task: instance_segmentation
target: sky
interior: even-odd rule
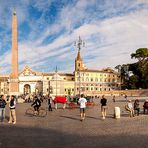
[[[18,21],[18,41],[19,63],[19,71],[23,71],[22,70],[26,64],[35,71],[46,72],[54,72],[57,65],[58,71],[72,73],[74,69],[75,60],[78,50],[76,46],[74,46],[74,42],[78,41],[79,35],[85,43],[85,46],[81,48],[81,56],[87,68],[99,70],[109,67],[114,68],[115,66],[134,62],[136,61],[129,56],[139,48],[148,47],[148,0],[18,0],[0,0],[0,70],[0,74],[9,74],[11,71],[11,49],[12,15],[14,8],[16,9]]]

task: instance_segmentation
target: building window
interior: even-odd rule
[[[89,73],[86,73],[86,76],[89,76]]]
[[[66,88],[65,91],[66,93]]]
[[[100,88],[100,91],[102,91],[102,88]]]
[[[49,80],[48,76],[47,79],[48,80]]]
[[[104,91],[106,91],[106,88],[104,88]]]
[[[86,79],[87,83],[89,80],[89,78],[87,76]]]
[[[86,90],[88,91],[89,89],[87,86]]]
[[[95,78],[95,81],[98,82],[98,78]]]
[[[84,73],[81,73],[81,76],[84,76]]]
[[[91,83],[93,80],[93,78],[91,78]]]
[[[90,89],[93,90],[93,88]]]
[[[115,79],[112,79],[112,82],[115,82]]]
[[[99,88],[95,88],[96,92],[98,89]]]
[[[100,78],[100,82],[102,82],[102,78]]]

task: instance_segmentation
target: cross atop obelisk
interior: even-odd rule
[[[10,94],[14,94],[14,95],[19,93],[19,89],[18,76],[18,41],[17,36],[18,38],[17,29],[17,18],[16,11],[14,8],[12,19],[12,72],[10,76]]]

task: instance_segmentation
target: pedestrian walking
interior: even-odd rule
[[[101,106],[102,119],[105,119],[106,115],[107,104],[107,100],[104,96],[103,94],[101,101],[100,100]]]
[[[52,111],[52,105],[51,107],[52,99],[49,95],[48,100],[48,110],[51,111]]]
[[[9,105],[9,110],[10,108],[9,115],[9,122],[7,123],[12,123],[13,121],[13,124],[16,124],[16,111],[15,113],[16,104],[15,97],[12,95],[10,99],[11,99]]]
[[[115,99],[115,95],[113,95],[113,102],[117,101]]]
[[[128,99],[127,101],[127,96],[126,93],[124,97],[127,103]]]
[[[6,103],[4,95],[1,95],[0,100],[0,112],[1,122],[4,122],[5,116],[5,109]]]
[[[80,121],[83,121],[85,118],[85,113],[87,100],[85,99],[83,94],[81,94],[81,96],[79,100],[78,101],[79,105],[80,103]]]

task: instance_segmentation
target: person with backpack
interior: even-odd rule
[[[0,100],[0,112],[1,122],[3,122],[5,117],[5,107],[7,103],[6,103],[4,95],[1,95]]]
[[[10,99],[9,108],[10,109],[9,116],[9,122],[7,123],[12,123],[13,121],[13,124],[16,124],[16,110],[15,112],[16,104],[15,97],[13,94]]]

